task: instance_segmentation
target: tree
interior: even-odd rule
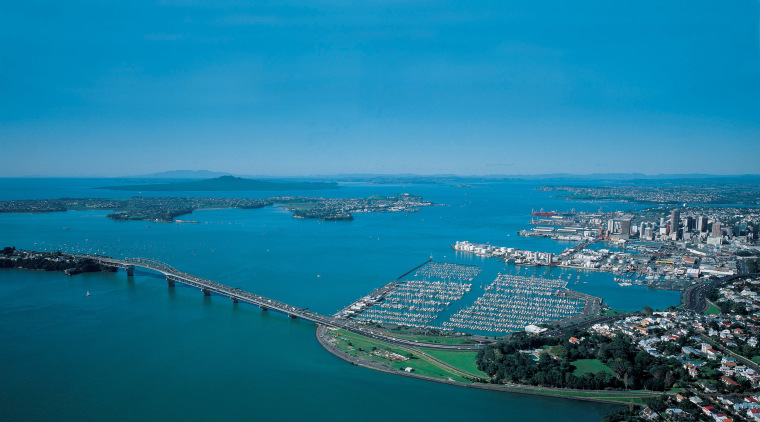
[[[644,306],[642,309],[642,311],[644,314],[649,316],[653,314],[653,308],[652,308],[649,306]]]
[[[566,348],[562,345],[556,345],[551,347],[549,351],[551,355],[552,355],[562,360],[566,359],[568,355],[568,352]]]
[[[733,312],[742,315],[747,315],[748,313],[746,306],[744,303],[738,302],[740,303],[734,303],[733,306]]]

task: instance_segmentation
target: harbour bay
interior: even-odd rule
[[[61,274],[14,270],[0,272],[2,358],[13,369],[1,383],[3,411],[20,419],[96,420],[105,413],[115,420],[166,419],[251,418],[252,413],[275,420],[384,419],[390,413],[402,419],[433,418],[456,421],[473,414],[552,421],[560,414],[573,420],[598,420],[611,406],[564,400],[470,390],[391,376],[346,364],[324,351],[314,339],[314,326],[214,296],[204,298],[197,290],[180,287],[169,291],[163,279],[139,271],[131,282],[124,273],[79,275],[67,278]],[[456,254],[448,245],[462,239],[558,253],[572,243],[520,238],[514,233],[523,228],[532,208],[559,209],[598,209],[600,205],[561,200],[535,190],[535,184],[498,182],[463,188],[440,185],[344,185],[338,190],[304,193],[310,195],[361,197],[409,192],[442,205],[407,214],[356,214],[353,222],[339,222],[293,219],[287,211],[275,207],[253,210],[200,210],[191,215],[200,224],[174,224],[108,220],[101,211],[70,211],[57,214],[0,214],[0,244],[26,249],[95,252],[113,256],[145,256],[165,261],[184,271],[328,315],[428,259],[478,264],[490,272],[519,270],[496,260]],[[645,305],[662,308],[679,303],[679,293],[615,285],[610,274],[592,273],[571,288],[602,297],[615,309],[636,310]],[[107,182],[96,179],[84,184],[47,190],[45,179],[16,181],[27,186],[25,190],[0,189],[5,199],[104,196],[91,188]],[[563,276],[562,269],[519,268],[547,278]],[[246,192],[236,194],[252,198],[266,193]],[[605,203],[606,208],[632,205]],[[288,405],[296,397],[298,406]]]

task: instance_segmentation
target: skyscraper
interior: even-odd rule
[[[697,230],[702,233],[707,231],[707,218],[703,216],[699,216],[697,219]]]
[[[716,237],[720,237],[722,236],[721,223],[717,221],[714,221],[712,227],[712,236]]]
[[[629,238],[631,227],[631,220],[629,219],[622,219],[620,222],[620,226],[621,236],[624,240],[625,239]]]
[[[678,209],[674,209],[671,213],[670,229],[672,233],[676,234],[675,239],[678,240],[679,238],[678,232],[679,232],[680,215],[680,211]]]

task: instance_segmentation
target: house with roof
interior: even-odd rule
[[[738,387],[739,385],[737,382],[730,378],[724,375],[725,376],[721,376],[720,380],[725,384],[728,386]]]
[[[756,409],[752,408],[747,410],[747,416],[751,421],[755,421],[760,422],[760,409]]]
[[[708,348],[705,352],[708,359],[715,360],[716,360],[720,357],[721,353],[719,351],[712,348]]]
[[[653,421],[658,420],[660,419],[659,415],[650,408],[651,407],[646,406],[644,409],[639,412],[639,417],[640,417],[645,420],[649,421]]]
[[[679,408],[668,408],[665,412],[668,417],[674,420],[682,420],[691,419],[691,415],[687,412]]]

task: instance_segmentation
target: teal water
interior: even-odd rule
[[[14,270],[0,271],[0,356],[5,367],[0,382],[0,409],[7,420],[151,420],[266,419],[275,420],[423,419],[458,420],[473,416],[541,420],[598,420],[613,407],[597,404],[474,390],[418,381],[351,366],[322,350],[314,338],[314,326],[216,296],[204,297],[197,290],[180,286],[170,290],[163,279],[139,270],[131,281],[122,273],[67,276],[61,274]],[[496,260],[455,254],[449,245],[460,240],[558,252],[571,244],[516,236],[516,231],[526,227],[531,208],[597,210],[600,204],[572,203],[535,190],[535,184],[512,182],[460,188],[438,185],[398,186],[353,184],[334,190],[307,194],[344,197],[411,192],[443,205],[408,214],[356,214],[353,222],[329,222],[293,219],[287,211],[274,207],[255,210],[204,210],[185,217],[201,224],[168,224],[111,221],[100,211],[41,214],[0,214],[0,245],[43,250],[90,251],[115,256],[144,256],[162,259],[181,270],[328,315],[433,256],[438,261],[477,263],[490,271],[518,271]],[[618,287],[608,274],[588,273],[576,284],[574,271],[569,287],[600,296],[615,309],[636,310],[647,304],[659,309],[678,302],[678,293],[649,290],[640,286]],[[109,180],[85,179],[54,180],[0,179],[0,199],[76,197],[117,197],[121,193],[90,189],[113,183]],[[571,272],[523,267],[520,274],[531,271],[545,277],[565,276]],[[239,192],[237,196],[270,196],[261,192]],[[605,210],[619,205],[604,203]]]

